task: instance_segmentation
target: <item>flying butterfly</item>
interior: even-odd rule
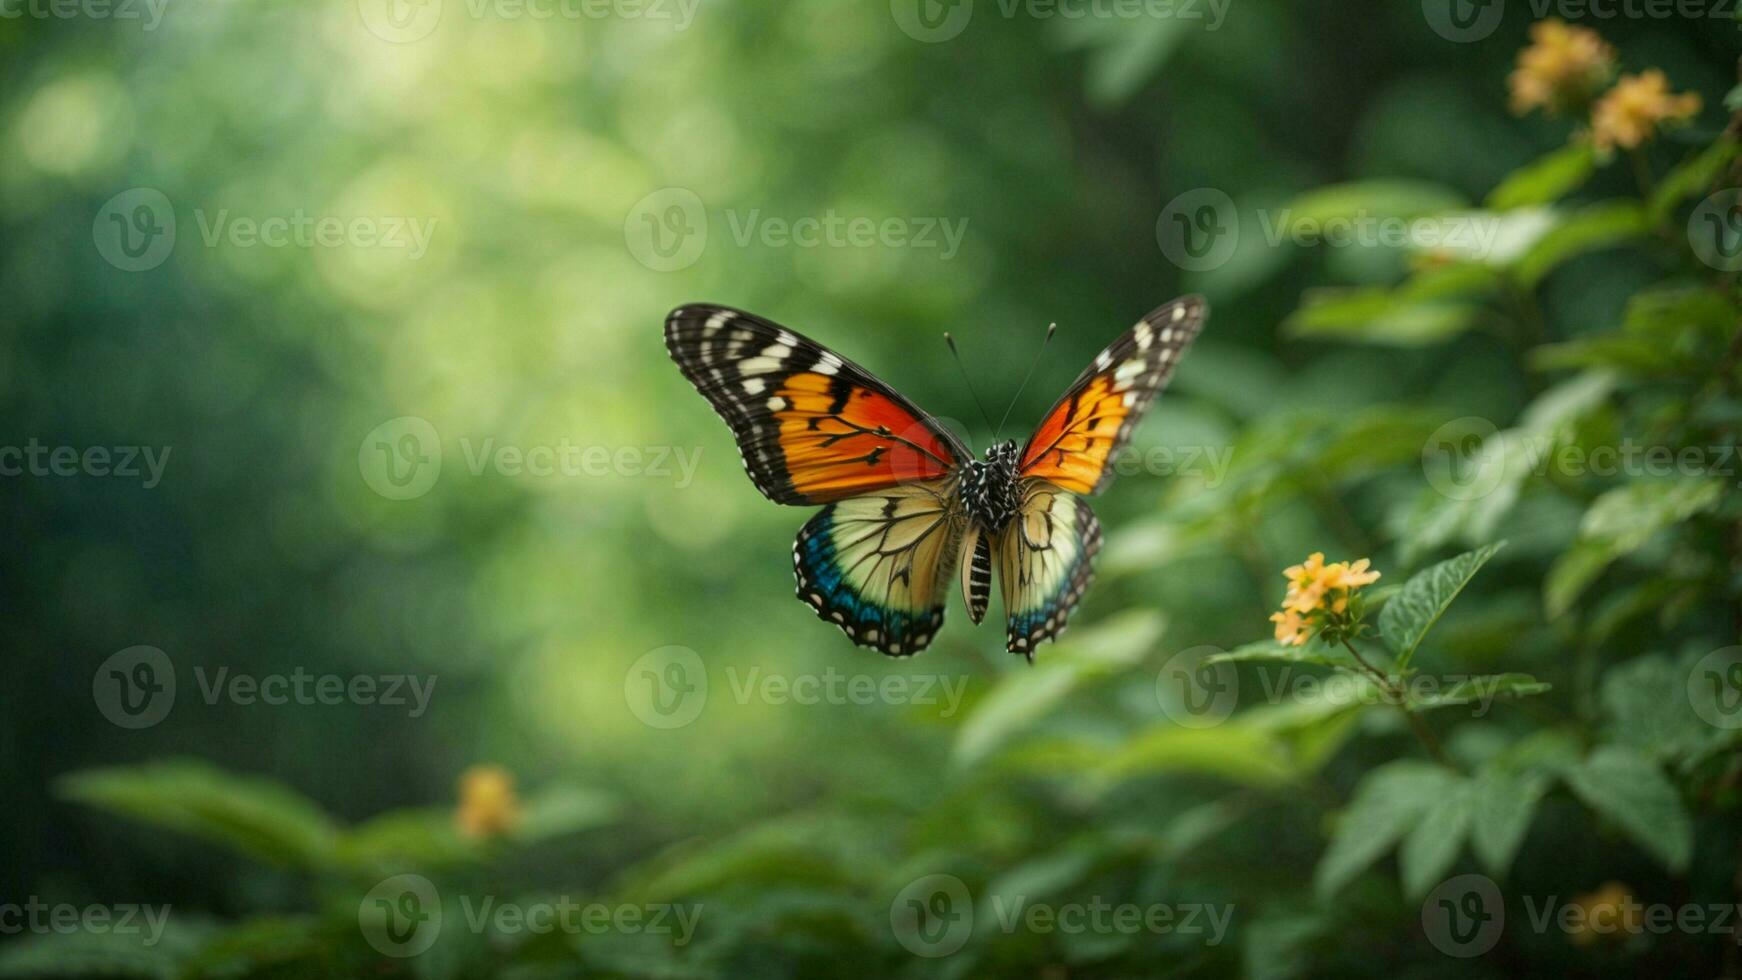
[[[775,503],[822,507],[802,528],[792,549],[798,596],[855,642],[901,658],[925,649],[941,625],[950,581],[959,580],[970,619],[978,625],[987,612],[994,566],[1000,580],[1009,651],[1032,659],[1037,644],[1057,637],[1091,581],[1102,532],[1084,496],[1099,493],[1111,481],[1115,458],[1205,322],[1208,307],[1200,296],[1186,296],[1155,309],[1100,353],[1049,411],[1024,446],[998,442],[977,460],[960,439],[869,371],[794,331],[740,310],[706,303],[679,307],[666,318],[665,344],[681,371],[731,427],[753,485]]]

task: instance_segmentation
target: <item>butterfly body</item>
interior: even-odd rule
[[[983,460],[970,460],[964,464],[958,492],[965,515],[991,534],[1001,533],[1020,508],[1021,498],[1018,482],[1018,447],[1014,441],[995,444],[989,448]]]
[[[731,427],[753,485],[776,503],[822,506],[799,532],[792,551],[798,597],[856,642],[893,656],[908,656],[926,648],[941,625],[950,579],[957,578],[972,622],[980,623],[988,608],[994,569],[1002,588],[1009,650],[1032,659],[1035,646],[1058,635],[1091,581],[1102,533],[1084,496],[1098,492],[1111,479],[1113,459],[1203,323],[1206,308],[1200,298],[1187,297],[1156,309],[1102,352],[1047,414],[1027,443],[999,442],[976,460],[959,438],[865,369],[785,327],[738,310],[712,305],[681,306],[666,319],[666,346],[682,371]]]

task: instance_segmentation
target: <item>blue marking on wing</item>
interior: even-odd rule
[[[833,535],[835,505],[829,505],[812,518],[801,531],[794,549],[797,595],[816,610],[819,617],[836,624],[858,645],[873,647],[889,655],[906,656],[922,650],[943,621],[942,606],[920,614],[889,608],[855,591],[839,561]]]

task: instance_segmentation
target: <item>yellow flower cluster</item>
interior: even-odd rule
[[[1284,575],[1289,584],[1280,612],[1271,615],[1270,620],[1276,624],[1275,639],[1285,645],[1300,646],[1309,639],[1314,629],[1330,618],[1341,617],[1347,613],[1350,599],[1354,591],[1377,580],[1381,573],[1369,570],[1370,561],[1364,558],[1351,562],[1324,563],[1324,553],[1313,553],[1303,563],[1286,569]]]
[[[482,838],[500,835],[518,824],[522,812],[512,776],[499,766],[481,765],[466,770],[459,782],[459,802],[456,812],[456,821],[462,834],[469,837]]]
[[[1630,149],[1648,141],[1663,123],[1686,120],[1697,114],[1702,106],[1698,93],[1671,94],[1665,74],[1655,68],[1636,75],[1625,76],[1596,103],[1592,115],[1592,134],[1595,145],[1602,150],[1617,146]]]
[[[1591,139],[1598,149],[1635,148],[1650,140],[1663,125],[1692,118],[1702,108],[1698,93],[1673,94],[1662,71],[1654,69],[1624,77],[1592,104],[1591,99],[1611,76],[1615,67],[1615,50],[1591,29],[1570,26],[1555,18],[1531,25],[1531,44],[1520,52],[1516,69],[1509,75],[1510,102],[1514,113],[1523,114],[1539,107],[1550,114],[1591,105]]]
[[[1534,23],[1530,29],[1532,44],[1520,52],[1516,69],[1509,76],[1512,109],[1519,115],[1539,107],[1551,113],[1583,105],[1609,77],[1614,65],[1614,49],[1590,29],[1570,26],[1557,18]]]

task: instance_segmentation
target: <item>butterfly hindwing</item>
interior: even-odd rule
[[[893,389],[854,363],[793,331],[753,315],[722,306],[699,304],[677,308],[668,316],[665,332],[667,348],[683,373],[731,427],[751,480],[765,496],[781,504],[826,503],[916,482],[939,479],[971,456],[958,439]]]
[[[952,502],[952,479],[907,485],[832,502],[804,525],[793,547],[798,596],[813,607],[821,618],[837,624],[856,644],[872,647],[892,656],[908,656],[925,649],[942,623],[948,582],[962,535],[962,522]]]
[[[1067,491],[1084,494],[1099,493],[1112,479],[1116,454],[1125,446],[1147,408],[1166,385],[1177,362],[1204,325],[1208,307],[1201,297],[1186,295],[1151,312],[1101,353],[1046,415],[1021,454],[1020,474],[1043,479]]]
[[[997,546],[997,564],[1007,620],[1007,650],[1032,658],[1038,643],[1058,637],[1093,578],[1093,560],[1101,546],[1101,528],[1085,499],[1040,480],[1027,480],[1023,483],[1021,510],[1001,534]]]

